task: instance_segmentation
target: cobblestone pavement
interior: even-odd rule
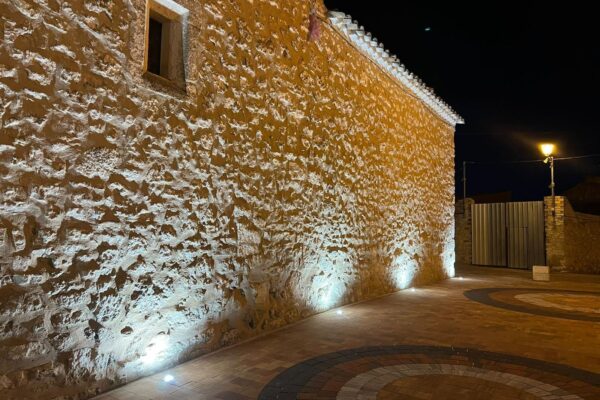
[[[555,274],[550,282],[533,282],[528,272],[463,266],[454,279],[326,312],[254,340],[199,358],[158,374],[131,383],[97,398],[106,400],[169,399],[370,399],[379,400],[402,399],[478,399],[493,400],[522,399],[599,400],[600,393],[600,276]],[[174,380],[168,383],[162,380],[169,373]]]

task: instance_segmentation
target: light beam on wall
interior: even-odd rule
[[[444,237],[442,238],[444,242],[443,246],[442,255],[442,262],[445,274],[449,278],[453,278],[455,275],[455,264],[456,260],[455,249],[455,240],[454,236],[455,226],[454,219],[451,217],[449,225],[446,229]]]
[[[397,289],[405,289],[411,286],[415,273],[415,269],[408,267],[406,265],[404,266],[397,267],[393,273],[394,282]]]
[[[339,281],[340,277],[336,275],[332,275],[330,278],[322,280],[323,285],[319,290],[320,293],[322,293],[319,304],[315,307],[319,310],[326,310],[331,308],[339,304],[343,297],[345,293],[345,287],[342,281]]]
[[[153,365],[156,362],[160,360],[165,358],[168,346],[168,337],[163,335],[154,338],[147,347],[145,354],[141,358],[142,363],[147,366]]]
[[[420,254],[422,251],[422,246],[418,234],[414,231],[404,232],[406,236],[402,239],[400,239],[396,251],[400,251],[400,254],[393,258],[390,270],[391,275],[391,279],[397,290],[401,290],[409,288],[411,286],[419,268],[414,255]],[[408,244],[412,242],[412,246]]]
[[[357,277],[355,265],[357,258],[355,249],[344,246],[341,238],[351,235],[354,228],[342,220],[343,216],[339,216],[339,211],[332,206],[328,206],[322,210],[321,222],[310,234],[311,239],[307,238],[303,262],[303,267],[300,272],[298,283],[295,287],[295,296],[302,305],[316,312],[322,312],[340,305],[344,302],[347,291],[354,283]],[[337,215],[338,222],[333,222]]]

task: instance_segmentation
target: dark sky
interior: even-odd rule
[[[598,97],[600,90],[600,37],[597,13],[592,6],[574,2],[545,3],[525,2],[518,4],[485,2],[469,3],[446,2],[439,4],[425,1],[415,2],[324,0],[328,8],[348,13],[370,32],[467,121],[456,129],[457,197],[461,197],[460,168],[463,160],[488,162],[537,159],[541,158],[537,145],[541,141],[554,141],[558,146],[558,157],[600,153],[600,129],[596,120],[600,113]],[[514,200],[537,200],[546,193],[549,177],[548,167],[541,162],[528,164],[483,164],[470,166],[468,170],[469,194],[512,191]],[[600,158],[572,161],[556,161],[557,189],[559,193],[581,181],[588,175],[600,175]]]

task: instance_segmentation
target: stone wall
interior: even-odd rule
[[[472,263],[472,218],[471,207],[474,203],[474,199],[468,198],[464,200],[462,199],[457,201],[455,205],[455,246],[456,262],[469,265]]]
[[[185,91],[143,77],[145,0],[0,0],[0,265],[0,398],[84,398],[135,378],[344,303],[358,301],[453,274],[454,250],[453,129],[326,24],[323,4],[318,7],[324,25],[318,41],[307,41],[310,2],[253,0],[180,1],[188,10]]]
[[[558,271],[599,274],[600,272],[600,232],[600,216],[575,212],[566,198],[557,195],[554,216],[552,212],[552,197],[545,197],[546,227],[546,250],[548,263],[554,270]]]

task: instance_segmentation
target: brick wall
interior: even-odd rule
[[[145,0],[81,1],[0,0],[0,247],[0,398],[83,398],[168,366],[339,305],[453,275],[454,236],[453,127],[442,121],[408,91],[348,43],[325,22],[319,40],[308,42],[309,2],[253,0],[180,1],[189,10],[184,91],[143,78]]]

